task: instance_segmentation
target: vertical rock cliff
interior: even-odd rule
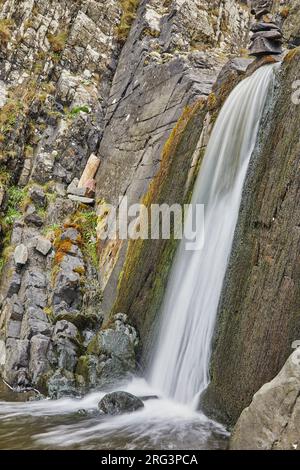
[[[200,1],[111,0],[107,2],[88,0],[65,2],[21,1],[0,1],[0,129],[1,270],[0,362],[4,380],[21,388],[33,386],[53,396],[85,390],[98,384],[104,386],[114,378],[121,378],[135,369],[136,332],[127,322],[127,315],[115,315],[104,329],[101,324],[115,303],[131,314],[130,321],[138,324],[130,308],[135,292],[120,290],[116,287],[123,277],[127,246],[125,241],[96,241],[97,206],[101,209],[105,203],[118,204],[119,196],[128,196],[128,203],[137,202],[147,193],[154,175],[164,173],[166,146],[176,148],[168,139],[172,131],[182,135],[180,147],[185,153],[177,152],[176,167],[172,164],[174,179],[180,177],[180,188],[171,182],[165,183],[165,194],[174,186],[170,199],[182,202],[188,190],[184,188],[190,167],[196,165],[200,148],[198,144],[204,117],[202,100],[206,99],[219,72],[229,57],[245,47],[248,35],[249,13],[244,3],[232,0]],[[92,153],[101,158],[101,164],[97,176],[96,201],[86,196],[77,183]],[[93,180],[89,189],[93,194]],[[165,275],[171,260],[170,254]]]
[[[1,239],[1,278],[0,359],[4,379],[13,386],[24,387],[34,386],[54,396],[58,393],[69,393],[77,387],[86,387],[81,370],[79,357],[83,357],[88,344],[102,324],[101,301],[102,295],[97,278],[98,260],[96,250],[96,233],[97,217],[93,207],[79,204],[82,199],[68,198],[68,185],[80,177],[90,155],[97,151],[103,132],[108,93],[120,51],[124,33],[131,19],[118,1],[81,1],[61,2],[11,1],[0,1],[0,88],[1,92],[0,127]],[[104,353],[100,368],[108,365],[106,359],[112,360],[111,355]]]

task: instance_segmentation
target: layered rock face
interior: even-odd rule
[[[22,1],[7,0],[0,2],[0,130],[1,269],[0,364],[3,378],[14,387],[34,387],[52,396],[81,392],[96,386],[105,387],[135,371],[135,352],[138,344],[137,333],[128,323],[127,317],[115,310],[108,325],[101,324],[119,294],[116,289],[128,243],[121,241],[100,242],[97,250],[96,228],[98,221],[96,206],[101,210],[106,202],[117,203],[119,196],[127,195],[130,203],[139,201],[159,168],[164,144],[188,104],[194,118],[193,130],[201,132],[202,105],[193,106],[199,98],[207,98],[217,74],[230,55],[247,44],[249,13],[242,2],[230,0],[202,1],[178,0],[162,2],[151,0],[139,2],[88,0],[66,2]],[[182,185],[175,199],[182,200],[185,178],[198,159],[192,155],[199,137],[188,133],[185,139],[187,154],[177,157],[178,174],[183,164]],[[101,158],[97,179],[97,205],[93,208],[95,184],[89,176],[89,164]],[[127,41],[127,36],[135,16],[137,16]],[[132,305],[129,296],[123,307]],[[190,136],[194,141],[188,150]],[[100,282],[98,280],[100,254]]]
[[[97,177],[97,190],[98,198],[117,206],[121,197],[127,196],[129,204],[138,202],[143,198],[156,202],[183,203],[186,182],[190,167],[195,165],[199,156],[200,144],[196,158],[194,153],[201,134],[203,116],[198,113],[187,133],[172,174],[161,194],[159,185],[154,195],[148,198],[147,192],[153,176],[164,171],[164,154],[168,153],[168,139],[177,121],[186,121],[190,107],[198,100],[206,99],[220,70],[231,54],[247,44],[249,16],[248,10],[238,2],[185,1],[161,2],[152,0],[141,2],[137,18],[121,54],[111,90],[106,118],[107,122],[99,150],[104,159]],[[132,246],[123,240],[107,241],[101,243],[100,256],[100,280],[104,295],[104,305],[108,312],[114,304],[114,311],[126,311],[139,328],[144,339],[152,327],[165,284],[165,280],[172,258],[173,249],[166,255],[164,268],[160,256],[154,255],[159,243],[149,242],[149,250],[153,247],[153,256],[141,255],[142,261],[138,262],[138,252],[142,247]],[[154,284],[160,290],[159,299],[151,292]],[[167,157],[171,162],[173,153]]]
[[[98,384],[109,385],[113,373],[118,380],[135,369],[136,334],[126,323],[126,316],[113,318],[107,333],[111,332],[111,347],[103,346],[98,336],[103,320],[101,305],[102,295],[97,276],[98,260],[96,249],[96,233],[97,217],[94,208],[79,203],[86,202],[81,196],[93,195],[94,187],[85,176],[91,175],[90,168],[102,137],[109,90],[123,41],[124,30],[129,27],[124,18],[124,11],[119,1],[52,1],[17,1],[10,0],[0,2],[0,151],[1,269],[0,362],[3,379],[16,388],[34,387],[53,396],[84,391]],[[100,344],[89,353],[88,348],[97,337]],[[121,338],[124,344],[122,354],[117,347]],[[80,196],[73,193],[81,190]]]
[[[276,96],[270,97],[269,108],[262,124],[259,138],[247,178],[234,244],[219,309],[219,319],[213,349],[211,368],[212,381],[203,398],[203,402],[207,409],[213,410],[216,416],[228,423],[234,423],[244,407],[249,405],[253,395],[264,383],[274,378],[290,354],[292,345],[300,336],[299,309],[300,301],[299,278],[299,179],[299,101],[295,82],[300,74],[300,57],[298,48],[289,52],[285,58],[277,77]]]

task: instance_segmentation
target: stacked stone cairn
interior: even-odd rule
[[[251,13],[255,16],[256,22],[251,27],[251,31],[253,34],[251,38],[250,55],[252,55],[259,58],[265,55],[278,55],[282,54],[282,33],[279,27],[275,24],[273,15],[271,13],[272,1],[262,0],[251,1]]]

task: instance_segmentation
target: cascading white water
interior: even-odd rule
[[[222,286],[232,245],[240,205],[243,186],[250,158],[254,148],[259,126],[269,87],[272,80],[274,66],[269,65],[260,68],[250,77],[242,81],[232,92],[222,108],[213,130],[195,186],[191,204],[205,204],[205,238],[203,250],[187,252],[185,239],[180,243],[171,272],[162,308],[160,329],[149,376],[149,383],[164,395],[184,403],[192,403],[194,397],[207,387],[209,380],[209,366],[211,343]]]

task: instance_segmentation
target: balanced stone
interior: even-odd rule
[[[73,195],[83,197],[85,196],[85,192],[86,192],[85,188],[79,188],[78,185],[79,181],[76,177],[70,184],[67,189],[67,193]]]
[[[281,54],[282,50],[281,43],[270,41],[262,37],[257,37],[253,42],[250,48],[250,54],[252,55],[259,56],[263,54],[269,55],[270,54]]]
[[[250,27],[251,32],[267,31],[274,30],[280,31],[280,28],[274,23],[255,23]]]
[[[274,0],[252,0],[251,3],[251,12],[258,20],[262,16],[267,14],[270,13],[272,7],[273,1]]]
[[[78,187],[79,180],[78,178],[74,178],[68,186],[67,189],[67,193],[72,193],[72,191]]]
[[[15,248],[14,255],[14,260],[16,265],[18,266],[22,266],[26,264],[28,260],[28,249],[24,244],[20,244]]]
[[[51,241],[44,237],[39,237],[37,241],[36,248],[36,250],[45,256],[49,253],[52,247]]]
[[[79,188],[86,187],[86,183],[90,180],[93,179],[99,167],[100,163],[100,158],[98,158],[95,154],[91,154],[86,165],[86,166],[80,179],[78,185]]]
[[[261,31],[254,33],[251,39],[252,40],[254,40],[259,37],[262,38],[264,38],[270,40],[282,41],[282,35],[280,31],[278,30],[272,30],[268,31]]]
[[[90,179],[86,182],[85,191],[85,196],[88,197],[93,198],[95,195],[96,188],[96,184],[95,179]]]

